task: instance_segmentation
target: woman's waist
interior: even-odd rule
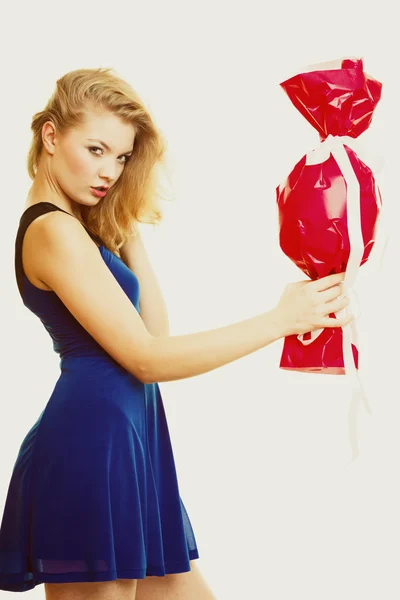
[[[92,355],[63,357],[60,361],[60,369],[61,371],[59,379],[60,384],[65,383],[72,385],[77,384],[83,387],[89,386],[91,389],[98,388],[102,388],[108,384],[115,388],[120,385],[138,388],[142,389],[145,384],[111,357],[108,355],[100,355],[94,356]]]

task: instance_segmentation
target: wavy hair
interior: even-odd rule
[[[164,137],[153,121],[150,113],[131,86],[110,68],[78,69],[67,73],[57,80],[55,89],[43,110],[34,114],[31,124],[33,136],[27,158],[27,167],[30,178],[34,181],[43,147],[42,136],[42,127],[50,119],[61,134],[83,123],[89,110],[102,111],[110,111],[125,122],[133,125],[136,131],[133,153],[127,162],[118,180],[107,193],[107,201],[92,207],[81,206],[82,220],[89,230],[98,236],[111,251],[120,256],[120,248],[130,235],[135,235],[137,222],[157,224],[162,220],[159,199],[170,199],[161,193],[161,169],[166,169],[166,155],[167,145]]]

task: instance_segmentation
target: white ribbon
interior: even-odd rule
[[[345,372],[351,384],[352,396],[348,416],[348,423],[349,439],[352,451],[352,458],[347,466],[359,455],[356,420],[360,401],[362,401],[368,414],[372,413],[359,373],[355,365],[352,349],[352,343],[358,350],[358,338],[356,324],[356,320],[359,315],[356,293],[353,289],[364,252],[364,243],[362,234],[361,223],[360,186],[344,146],[354,147],[354,139],[347,136],[329,136],[315,149],[306,154],[306,165],[320,164],[328,159],[331,153],[344,177],[347,189],[347,222],[350,245],[350,253],[343,283],[343,294],[349,297],[350,302],[347,307],[335,314],[337,318],[345,317],[349,310],[355,317],[351,323],[343,328],[342,344]],[[311,343],[322,333],[323,329],[312,332],[310,339],[304,340],[302,334],[297,337],[305,346]]]

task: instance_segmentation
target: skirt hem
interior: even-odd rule
[[[134,569],[111,569],[106,572],[96,572],[53,574],[36,572],[25,574],[21,580],[21,575],[11,575],[2,579],[0,574],[0,590],[19,592],[28,591],[41,584],[46,583],[98,582],[120,579],[143,579],[149,576],[164,576],[168,574],[188,572],[191,570],[190,565],[185,561],[176,561],[172,562],[168,562],[163,565],[147,565],[147,567]],[[188,560],[194,560],[199,558],[199,554],[196,548],[188,552]]]

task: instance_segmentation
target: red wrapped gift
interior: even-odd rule
[[[304,156],[295,166],[284,183],[277,188],[276,193],[279,217],[279,241],[283,252],[312,280],[345,270],[344,293],[350,297],[349,311],[356,313],[354,293],[352,289],[360,266],[367,261],[374,244],[376,227],[381,205],[381,197],[371,169],[356,155],[352,141],[369,127],[375,107],[380,100],[382,84],[364,72],[362,59],[344,59],[335,64],[335,68],[327,68],[300,73],[280,84],[294,105],[321,136],[319,146]],[[329,328],[298,336],[294,335],[285,338],[280,364],[280,368],[300,371],[339,374],[358,369],[358,353],[355,320],[345,328]]]

